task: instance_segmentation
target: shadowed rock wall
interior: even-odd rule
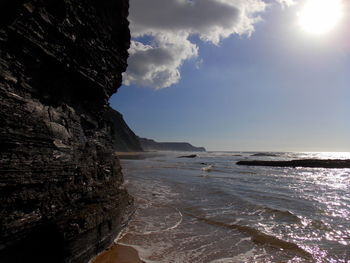
[[[105,117],[107,121],[109,121],[112,128],[113,147],[116,151],[121,152],[142,152],[143,150],[140,143],[139,138],[135,134],[128,126],[123,117],[121,113],[113,109],[109,109],[111,110],[107,111]]]
[[[121,85],[121,74],[126,68],[127,51],[130,40],[127,17],[128,13],[128,0],[3,0],[0,4],[0,184],[0,262],[85,262],[109,245],[128,219],[132,205],[132,200],[123,186],[123,178],[119,161],[113,154],[110,122],[106,121],[104,117],[109,108],[107,104],[109,98]]]

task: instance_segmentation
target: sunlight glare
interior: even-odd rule
[[[298,13],[299,20],[299,24],[302,28],[305,31],[312,34],[321,34],[326,33],[333,29],[337,24],[341,18],[343,11],[342,4],[342,0],[308,0],[303,7],[300,13]]]

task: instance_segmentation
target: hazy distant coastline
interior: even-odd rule
[[[154,140],[145,138],[140,138],[139,136],[139,140],[141,144],[142,149],[145,151],[179,151],[200,152],[204,152],[207,150],[203,147],[197,147],[187,142],[158,142]]]

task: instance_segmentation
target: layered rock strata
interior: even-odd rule
[[[108,246],[119,232],[127,220],[132,206],[132,200],[123,186],[123,178],[119,161],[113,154],[112,141],[112,126],[104,117],[109,108],[108,99],[121,85],[121,73],[126,70],[127,51],[130,40],[127,17],[128,13],[128,0],[3,0],[0,4],[0,191],[0,262],[86,262],[94,255]]]

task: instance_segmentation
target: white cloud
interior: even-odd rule
[[[295,4],[296,4],[295,0],[275,0],[283,6],[291,6]]]
[[[158,34],[154,34],[154,45],[146,45],[137,41],[131,41],[131,47],[129,50],[130,56],[128,61],[129,65],[127,72],[124,76],[124,84],[129,85],[133,84],[145,87],[151,87],[157,89],[168,87],[178,82],[180,78],[180,74],[179,69],[184,60],[198,56],[198,49],[196,45],[192,43],[187,39],[188,35]]]
[[[133,40],[129,51],[130,55],[128,62],[129,66],[124,76],[124,84],[129,86],[133,84],[142,87],[149,87],[157,89],[165,88],[177,83],[180,79],[180,68],[184,61],[198,56],[198,47],[188,39],[190,35],[198,35],[201,40],[218,45],[220,41],[234,34],[249,35],[254,31],[254,24],[260,20],[259,13],[265,10],[267,5],[261,0],[130,0],[130,27]],[[143,44],[140,38],[148,35],[152,40],[151,44]],[[276,0],[284,3],[292,0]]]
[[[202,66],[204,62],[203,59],[198,59],[195,64],[196,69],[200,69]]]
[[[169,33],[184,32],[188,34],[198,34],[203,40],[210,41],[216,44],[220,41],[220,38],[225,38],[234,33],[243,34],[253,32],[253,25],[256,20],[255,13],[264,11],[266,4],[259,0],[165,0],[131,0],[130,18],[131,24],[131,31],[134,37],[146,35],[152,35],[159,32],[165,32]]]

